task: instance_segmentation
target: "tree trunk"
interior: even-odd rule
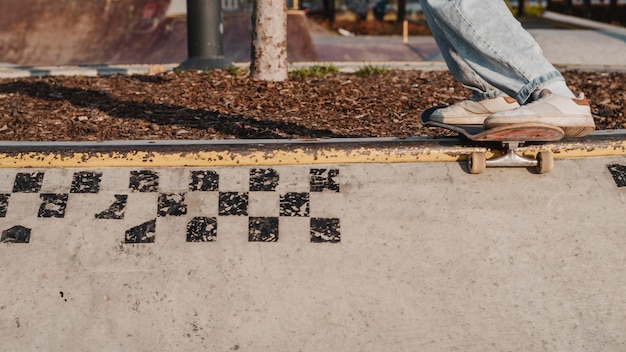
[[[252,16],[252,43],[250,73],[251,78],[258,80],[271,81],[285,81],[288,77],[287,52],[287,15],[285,2],[281,0],[254,0]]]
[[[525,1],[523,0],[519,0],[518,2],[517,17],[522,17],[524,14]]]

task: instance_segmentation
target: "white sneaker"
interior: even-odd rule
[[[595,123],[591,111],[589,103],[582,93],[578,98],[571,98],[555,95],[545,88],[540,94],[540,98],[533,102],[522,106],[513,110],[491,114],[484,122],[485,129],[511,124],[524,123],[542,123],[549,124],[561,127],[564,131],[566,137],[582,137],[592,132],[595,128]]]
[[[506,96],[502,96],[494,98],[479,101],[469,100],[465,100],[450,106],[436,110],[431,114],[429,120],[448,124],[471,125],[482,125],[487,117],[492,114],[498,112],[511,110],[520,107],[514,98]]]

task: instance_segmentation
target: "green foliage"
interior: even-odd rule
[[[247,67],[243,67],[232,65],[228,67],[227,70],[231,75],[238,76],[243,76],[248,74],[249,72],[249,68]]]
[[[367,65],[363,67],[358,69],[354,74],[359,77],[362,77],[377,76],[390,74],[392,71],[389,69],[385,67],[375,66],[371,65]]]
[[[314,65],[312,66],[305,67],[289,72],[290,77],[295,78],[320,78],[326,76],[327,74],[340,72],[337,67],[330,65]]]
[[[539,17],[543,16],[544,8],[540,5],[542,4],[535,4],[537,5],[527,6],[524,9],[524,16],[531,17]]]

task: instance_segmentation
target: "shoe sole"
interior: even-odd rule
[[[576,138],[583,137],[589,134],[595,130],[595,125],[591,126],[559,126],[564,132],[564,137],[569,138]],[[491,129],[508,125],[510,124],[491,124],[485,129]]]
[[[565,137],[576,138],[583,137],[589,134],[595,130],[595,126],[573,126],[571,127],[562,127],[564,134]]]
[[[483,125],[485,119],[489,116],[487,115],[483,116],[461,117],[456,118],[452,117],[447,117],[441,118],[435,117],[431,117],[430,120],[436,122],[444,124],[455,125]]]
[[[561,125],[556,123],[545,122],[551,119],[558,120],[560,117],[543,116],[543,117],[531,119],[522,122],[544,123],[560,127],[565,132],[564,136],[567,137],[576,138],[586,136],[595,130],[595,123],[592,117],[591,119],[585,117],[576,117],[571,120],[569,124],[565,122]],[[501,126],[505,126],[512,123],[521,123],[520,121],[510,122],[504,123],[503,122],[497,123],[486,123],[485,128],[488,129]],[[572,121],[576,121],[578,123],[571,124]]]

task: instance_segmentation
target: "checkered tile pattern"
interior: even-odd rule
[[[209,242],[218,241],[220,237],[220,220],[229,217],[246,217],[248,221],[248,242],[276,242],[280,240],[279,225],[282,218],[297,217],[310,219],[310,243],[337,243],[341,241],[339,218],[311,217],[311,194],[319,192],[340,193],[339,169],[315,168],[308,170],[308,191],[277,191],[281,180],[279,172],[271,168],[249,168],[248,183],[242,190],[220,190],[220,172],[216,170],[190,170],[185,173],[187,190],[171,192],[162,189],[160,170],[132,170],[128,175],[127,189],[117,190],[108,206],[95,212],[93,218],[96,225],[98,221],[120,221],[125,219],[129,209],[129,196],[136,194],[156,194],[156,212],[151,219],[128,228],[123,235],[123,242],[131,244],[157,242],[158,218],[187,217],[186,230],[186,242]],[[102,194],[102,186],[107,177],[107,171],[74,171],[70,187],[61,192],[42,191],[46,171],[24,172],[20,170],[15,173],[11,193],[0,193],[0,220],[5,217],[12,204],[14,194],[38,194],[34,208],[37,218],[64,219],[74,194],[92,194],[97,196]],[[0,243],[28,243],[36,233],[23,224],[16,223],[2,226]],[[216,214],[204,215],[190,204],[187,199],[200,195],[205,196],[213,193],[217,208]],[[268,194],[279,199],[275,210],[257,206],[257,211],[252,210],[251,202]]]
[[[619,187],[625,187],[626,185],[626,166],[624,165],[616,164],[612,164],[607,166],[607,167],[613,178],[618,188]]]

